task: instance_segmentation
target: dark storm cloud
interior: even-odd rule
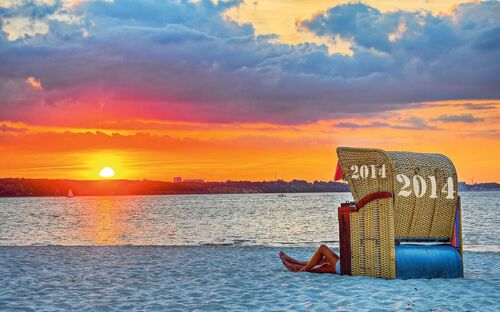
[[[256,36],[251,24],[240,25],[224,19],[222,14],[227,8],[238,5],[240,1],[213,2],[116,0],[112,2],[96,1],[85,2],[72,9],[65,8],[58,2],[53,6],[41,6],[32,1],[10,8],[0,9],[1,24],[14,17],[29,17],[32,23],[41,22],[49,26],[48,34],[26,34],[11,42],[4,31],[0,36],[0,119],[24,120],[32,105],[63,106],[71,104],[90,107],[105,104],[112,112],[125,111],[130,115],[104,116],[108,119],[124,117],[230,122],[252,122],[301,123],[331,118],[340,113],[368,113],[404,108],[411,102],[458,99],[495,99],[500,97],[499,28],[500,4],[495,1],[460,5],[451,16],[435,16],[428,13],[403,11],[384,13],[362,4],[340,5],[301,23],[301,27],[324,37],[340,36],[353,42],[353,55],[329,55],[326,47],[310,44],[293,46],[277,43],[272,36]],[[29,75],[41,80],[44,90],[31,90],[24,81]],[[53,18],[58,14],[72,15],[73,21]],[[415,123],[414,127],[428,126]]]

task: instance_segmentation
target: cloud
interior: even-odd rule
[[[32,87],[37,90],[43,90],[43,88],[40,80],[32,76],[30,76],[26,79],[26,83]]]
[[[2,8],[0,3],[0,12],[2,30],[3,30],[9,41],[22,40],[32,38],[38,35],[48,35],[51,21],[59,21],[71,23],[76,21],[75,16],[72,15],[68,9],[63,6],[57,1],[39,1],[14,1],[10,3],[10,6]]]
[[[496,129],[490,129],[486,130],[478,131],[475,132],[466,134],[465,137],[479,137],[484,138],[497,140],[500,139],[500,131],[499,131]]]
[[[0,127],[0,132],[25,132],[28,130],[25,128],[12,127],[5,124],[1,124]]]
[[[402,129],[406,129],[425,130],[433,130],[437,129],[435,126],[429,125],[427,121],[424,119],[419,117],[413,116],[412,117],[402,118],[398,120],[404,124],[402,125],[396,126],[397,128]]]
[[[500,63],[496,60],[499,51],[500,2],[485,2],[459,5],[450,16],[437,16],[423,12],[381,12],[364,4],[347,4],[334,7],[308,20],[302,21],[300,27],[326,39],[339,38],[352,42],[353,55],[329,54],[328,47],[315,44],[285,45],[270,37],[256,36],[252,24],[239,25],[223,17],[223,11],[238,5],[240,1],[146,1],[117,0],[112,1],[88,1],[69,7],[58,1],[48,4],[26,0],[0,10],[0,107],[0,118],[6,120],[59,123],[83,117],[104,120],[139,118],[213,122],[262,122],[294,124],[334,118],[340,114],[357,114],[402,109],[415,102],[460,99],[500,99]],[[27,18],[31,26],[14,34],[7,25],[15,18]],[[43,82],[43,91],[26,85],[25,78],[31,76]],[[48,26],[48,31],[32,31],[38,22]],[[43,108],[44,120],[39,118]]]
[[[471,110],[493,110],[497,108],[496,104],[492,103],[481,103],[477,104],[469,103],[460,104],[466,109]]]
[[[403,21],[401,21],[398,26],[396,30],[388,35],[388,39],[390,42],[394,42],[401,39],[407,30],[407,26],[405,22]]]
[[[398,119],[399,123],[395,124],[391,124],[386,122],[376,121],[371,122],[366,124],[362,124],[353,122],[340,122],[334,125],[334,127],[343,128],[355,129],[376,128],[387,128],[409,130],[436,130],[437,128],[433,126],[428,124],[426,120],[418,117],[412,116],[414,117],[402,118]]]
[[[457,115],[442,115],[432,120],[437,121],[448,123],[460,122],[467,123],[471,123],[480,122],[484,120],[483,118],[477,118],[475,117],[471,114],[461,114]]]
[[[351,122],[340,122],[334,125],[334,127],[343,128],[355,129],[364,128],[373,128],[388,127],[392,127],[389,123],[383,122],[374,121],[367,124],[362,124]]]

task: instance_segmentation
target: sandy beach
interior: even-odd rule
[[[307,194],[293,194],[280,198],[273,194],[233,195],[106,197],[0,199],[0,310],[41,311],[115,311],[126,310],[149,311],[282,311],[286,310],[315,311],[495,311],[500,304],[500,256],[498,218],[498,193],[464,193],[465,279],[391,280],[323,274],[291,273],[284,268],[278,256],[280,250],[299,259],[307,259],[319,244],[325,243],[338,252],[336,207],[349,198],[349,193]]]
[[[360,277],[349,277],[327,274],[298,274],[289,272],[283,268],[277,255],[280,248],[264,247],[231,247],[211,246],[189,247],[49,247],[0,247],[0,310],[44,311],[69,310],[119,311],[124,310],[165,311],[182,311],[189,310],[218,311],[222,310],[241,311],[257,310],[266,311],[296,310],[301,311],[322,311],[326,310],[349,311],[495,311],[500,304],[500,254],[485,252],[465,252],[465,279],[399,280],[388,280]],[[313,248],[285,248],[286,253],[303,259],[312,252]]]

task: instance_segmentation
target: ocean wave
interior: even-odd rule
[[[4,245],[0,244],[0,248],[19,247],[19,248],[26,247],[53,247],[84,248],[101,248],[139,247],[143,248],[154,247],[173,248],[192,247],[243,247],[248,248],[252,247],[259,248],[314,248],[321,244],[326,244],[333,249],[338,250],[338,242],[333,241],[329,242],[302,242],[298,243],[278,242],[262,244],[256,243],[251,243],[247,241],[239,241],[235,242],[205,243],[168,244],[128,244],[100,245],[64,244],[32,244]],[[500,253],[500,245],[472,245],[463,247],[465,252],[480,253]]]

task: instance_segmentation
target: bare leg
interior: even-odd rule
[[[331,265],[327,263],[323,263],[323,264],[318,265],[313,268],[309,271],[307,272],[316,273],[335,273],[335,268]],[[297,272],[301,271],[304,266],[302,265],[293,263],[288,261],[284,258],[280,258],[285,266],[288,270],[293,272]]]
[[[286,255],[282,250],[279,254],[280,258],[284,265],[287,269],[293,272],[306,272],[304,271],[315,273],[335,273],[335,266],[339,258],[336,254],[325,245],[321,245],[314,254],[308,262],[299,261]]]
[[[309,261],[300,271],[311,271],[316,265],[320,264],[323,258],[324,258],[326,263],[334,268],[339,258],[334,252],[325,245],[321,245],[316,251],[313,255]]]
[[[291,257],[287,255],[282,251],[279,252],[279,256],[283,261],[283,259],[292,264],[296,264],[304,266],[309,262],[307,261],[301,261]],[[324,264],[326,260],[323,258],[320,263],[320,264]]]
[[[335,273],[335,267],[327,263],[326,262],[325,264],[323,264],[316,266],[309,271],[307,272],[316,273]]]

